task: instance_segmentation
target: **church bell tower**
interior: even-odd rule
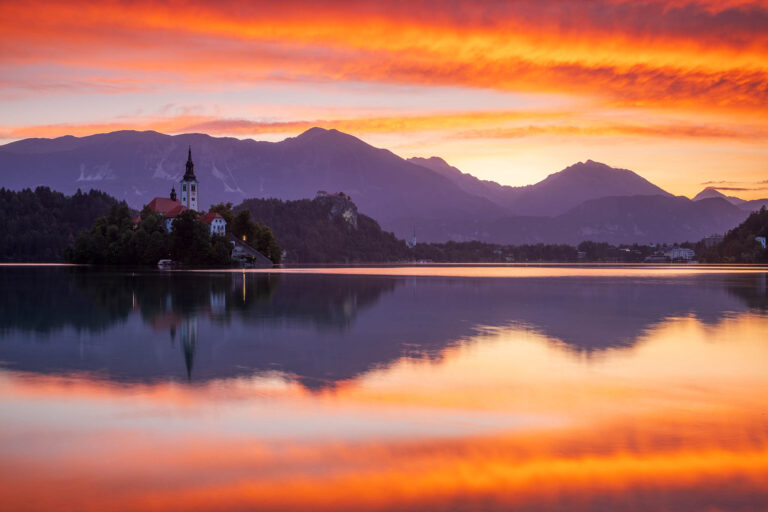
[[[182,180],[181,181],[181,204],[193,210],[198,211],[198,182],[194,173],[194,164],[191,157],[191,146],[189,146],[188,159],[186,163],[186,170]]]

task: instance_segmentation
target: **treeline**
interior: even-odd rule
[[[577,260],[577,248],[567,245],[549,245],[541,244],[514,246],[494,244],[476,241],[462,242],[451,241],[443,243],[418,243],[411,250],[413,260],[420,261],[428,261],[444,263],[469,263],[473,262],[494,263],[537,261],[548,261],[571,262]]]
[[[614,246],[608,243],[588,241],[582,242],[576,247],[564,244],[545,244],[503,245],[474,241],[468,242],[420,243],[415,245],[411,250],[412,260],[446,263],[469,263],[473,262],[492,263],[536,262],[616,262],[631,263],[641,262],[656,250],[652,246],[631,245]]]
[[[768,249],[763,248],[756,238],[761,237],[768,238],[768,212],[764,206],[758,211],[753,213],[741,224],[727,233],[722,242],[713,247],[707,248],[703,240],[696,245],[696,251],[701,261],[712,263],[768,263]]]
[[[342,216],[333,214],[333,203],[319,200],[306,200],[284,201],[277,199],[249,199],[234,208],[235,212],[249,211],[252,217],[261,223],[270,226],[280,245],[285,249],[286,255],[285,261],[289,263],[345,263],[368,262],[390,262],[405,261],[409,259],[409,252],[404,242],[396,238],[392,233],[383,231],[374,219],[358,213],[356,227]]]
[[[66,196],[47,187],[38,187],[34,190],[28,189],[13,191],[0,187],[0,261],[17,261],[58,262],[63,261],[63,252],[66,246],[74,241],[79,232],[90,227],[94,219],[105,215],[118,203],[116,199],[103,192],[92,190],[83,194],[79,189],[73,196]]]
[[[109,265],[156,265],[159,260],[169,258],[186,265],[205,265],[222,266],[230,264],[231,245],[224,236],[210,236],[209,226],[198,221],[198,213],[192,210],[186,210],[175,218],[172,232],[166,232],[163,214],[154,213],[147,207],[141,212],[141,218],[137,226],[133,227],[131,210],[122,202],[112,207],[108,215],[97,219],[90,230],[81,232],[73,244],[65,248],[64,255],[67,261],[80,264]]]

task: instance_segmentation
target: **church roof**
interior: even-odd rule
[[[209,212],[199,217],[199,220],[207,224],[211,224],[216,218],[223,218],[219,213],[215,212]]]
[[[180,202],[164,197],[155,197],[148,205],[153,212],[157,213],[161,213],[165,214],[177,207],[182,206]]]
[[[174,218],[180,214],[182,212],[188,210],[188,208],[181,204],[179,204],[172,209],[166,212],[165,213],[165,218]]]

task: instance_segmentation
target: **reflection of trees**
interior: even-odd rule
[[[398,279],[360,276],[302,275],[288,275],[282,275],[279,289],[270,300],[262,303],[248,312],[243,318],[247,321],[272,321],[279,322],[289,317],[293,322],[304,322],[320,328],[347,328],[359,311],[376,303],[382,294],[393,291],[402,281]]]
[[[98,332],[127,319],[133,310],[138,310],[145,321],[150,322],[161,315],[172,313],[180,317],[208,313],[224,322],[233,311],[246,310],[263,301],[269,300],[279,280],[276,276],[260,276],[249,281],[247,293],[244,300],[239,287],[239,277],[226,273],[171,273],[139,272],[58,267],[0,267],[0,282],[3,292],[0,296],[0,329],[17,329],[46,333],[67,327],[94,332]]]
[[[732,276],[727,287],[729,292],[743,300],[750,309],[761,311],[768,311],[768,284],[767,273],[759,273],[740,276]]]
[[[85,272],[80,269],[49,267],[0,267],[0,329],[18,329],[43,333],[68,327],[78,330],[101,331],[126,318],[131,311],[132,301],[131,293],[124,288],[125,280],[100,272]]]
[[[98,332],[126,319],[136,309],[145,322],[175,329],[181,319],[193,315],[207,315],[217,322],[226,324],[236,315],[248,322],[280,321],[287,319],[326,328],[343,328],[348,326],[360,309],[375,303],[381,294],[392,290],[397,284],[396,280],[381,278],[339,277],[314,275],[298,276],[281,276],[274,274],[227,272],[154,272],[51,267],[9,267],[0,269],[0,282],[3,292],[0,298],[0,329],[14,328],[45,333],[68,327],[80,330]]]
[[[482,327],[526,326],[575,351],[598,351],[611,347],[630,347],[651,330],[671,318],[692,317],[711,325],[734,313],[767,309],[765,274],[698,275],[672,278],[612,278],[608,277],[527,279],[409,279],[373,276],[270,274],[242,272],[140,272],[61,268],[0,268],[0,332],[8,333],[0,344],[0,359],[16,367],[42,371],[76,370],[99,371],[105,368],[116,379],[138,380],[186,376],[197,379],[221,378],[279,369],[309,387],[326,387],[406,357],[440,357],[446,348],[476,336]],[[147,333],[140,342],[118,329],[91,337],[84,353],[78,337],[61,333],[54,343],[35,349],[25,332],[51,332],[69,327],[96,333],[125,322],[125,332]],[[158,333],[170,333],[171,344],[157,342],[168,339]]]

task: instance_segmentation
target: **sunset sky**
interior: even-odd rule
[[[275,2],[200,1],[134,2],[22,2],[0,1],[0,144],[27,137],[85,135],[121,129],[152,130],[170,133],[202,132],[217,136],[280,140],[315,126],[337,128],[405,157],[439,155],[465,172],[513,186],[532,183],[577,161],[590,159],[633,170],[672,193],[691,196],[709,184],[744,198],[768,197],[768,1],[716,0],[637,0],[466,2],[459,1],[357,2],[299,0]]]

